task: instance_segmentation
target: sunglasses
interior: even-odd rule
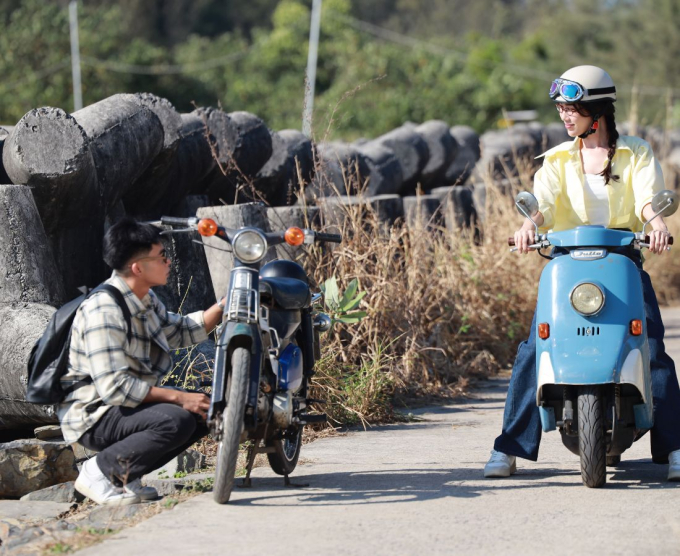
[[[170,258],[164,248],[159,255],[142,257],[133,261],[130,264],[130,266],[135,263],[145,260],[162,260],[163,264],[167,264]]]

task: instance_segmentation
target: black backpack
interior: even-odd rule
[[[101,284],[95,288],[77,297],[64,305],[55,312],[48,324],[43,334],[37,341],[32,349],[28,363],[28,382],[26,400],[31,403],[47,405],[59,403],[71,392],[92,379],[77,381],[66,389],[62,388],[60,379],[67,372],[71,337],[71,328],[77,311],[80,306],[89,296],[99,291],[105,291],[113,296],[123,313],[127,326],[127,339],[129,344],[131,337],[131,314],[123,295],[117,288],[108,284]]]

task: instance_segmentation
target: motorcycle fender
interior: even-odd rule
[[[250,325],[243,323],[227,322],[222,331],[217,345],[210,408],[208,415],[208,420],[213,419],[216,411],[224,406],[227,380],[230,369],[230,359],[233,349],[237,347],[245,347],[251,351],[250,381],[246,407],[246,428],[256,427],[257,413],[257,400],[259,389],[262,355],[263,350],[258,325]]]

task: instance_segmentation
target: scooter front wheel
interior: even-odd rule
[[[598,386],[580,386],[578,397],[578,420],[581,473],[583,482],[587,487],[596,488],[604,486],[606,482],[606,445],[604,412],[602,406],[602,401]]]
[[[222,438],[218,447],[216,471],[213,494],[216,502],[220,504],[228,503],[234,484],[240,439],[244,426],[244,420],[251,355],[246,348],[236,348],[233,352],[231,358],[231,372],[228,380],[227,393],[227,405],[222,417]]]

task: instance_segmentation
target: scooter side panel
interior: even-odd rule
[[[597,384],[618,382],[621,367],[630,350],[645,348],[646,328],[642,336],[632,336],[629,331],[629,324],[632,319],[642,319],[644,329],[646,325],[641,285],[638,269],[631,260],[623,255],[608,253],[604,258],[590,261],[572,259],[569,255],[559,256],[547,264],[540,278],[536,324],[549,323],[551,335],[545,340],[540,339],[537,332],[537,348],[536,353],[537,371],[540,375],[541,364],[548,356],[554,375],[554,384]],[[603,291],[605,298],[604,306],[598,314],[587,317],[578,313],[571,304],[570,295],[575,286],[584,282],[596,283]]]

